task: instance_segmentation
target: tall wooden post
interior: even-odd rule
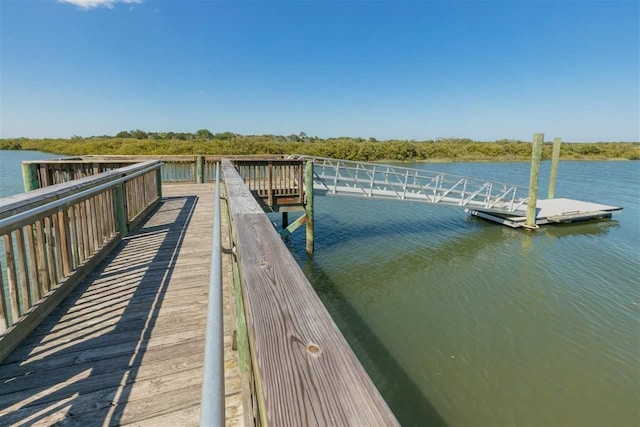
[[[551,170],[548,191],[548,199],[553,199],[555,196],[555,187],[560,153],[561,143],[561,138],[554,138],[553,147],[552,157]]]
[[[23,181],[25,192],[31,191],[40,188],[40,185],[38,177],[38,168],[37,164],[33,163],[22,163],[22,167]]]
[[[282,212],[282,229],[286,229],[287,228],[289,224],[288,217],[288,212],[284,211],[286,212]]]
[[[156,170],[156,178],[157,194],[159,199],[161,200],[162,198],[162,166]]]
[[[540,133],[535,134],[532,149],[532,154],[530,178],[528,201],[527,205],[526,228],[533,229],[537,228],[536,223],[536,215],[537,199],[539,179],[540,166],[544,134]]]
[[[117,228],[121,238],[123,238],[127,235],[128,231],[127,222],[127,216],[124,193],[124,183],[120,183],[115,187],[114,196],[114,205]]]
[[[306,202],[305,207],[307,220],[305,224],[306,234],[306,250],[307,254],[313,254],[314,250],[314,209],[313,186],[314,165],[313,160],[307,160],[305,167],[305,186]]]
[[[205,181],[205,161],[204,156],[200,155],[196,157],[196,183],[204,183]]]

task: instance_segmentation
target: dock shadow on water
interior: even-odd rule
[[[198,200],[196,196],[166,198],[138,229],[129,235],[43,322],[0,366],[0,425],[118,425],[125,411],[141,410],[127,407],[131,398],[144,399],[149,392],[169,387],[164,380],[146,381],[133,390],[135,382],[172,374],[162,362],[178,348],[183,348],[186,344],[178,338],[193,326],[188,312],[165,317],[157,316],[165,300],[167,290],[184,237]],[[152,341],[154,328],[157,323],[173,323],[173,335],[167,334]],[[167,406],[167,402],[153,402],[144,402],[145,412],[152,414],[161,410],[160,405]],[[193,355],[201,357],[200,349],[193,349]],[[150,368],[140,366],[145,357],[145,366],[151,362]],[[148,355],[151,346],[155,351]]]
[[[397,362],[371,328],[346,299],[341,297],[340,289],[318,265],[314,265],[310,257],[304,270],[307,277],[313,276],[313,281],[320,296],[332,299],[331,304],[324,303],[331,308],[331,317],[345,319],[340,329],[345,338],[372,379],[402,426],[446,427],[447,423],[423,394],[413,380]]]

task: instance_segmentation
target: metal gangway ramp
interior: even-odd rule
[[[314,174],[313,181],[314,191],[330,195],[399,200],[460,207],[474,215],[516,228],[522,227],[526,218],[529,188],[500,182],[460,176],[446,173],[374,163],[308,156],[297,155],[291,157],[314,161]],[[563,198],[537,200],[536,224],[568,222],[597,218],[607,218],[622,208]]]

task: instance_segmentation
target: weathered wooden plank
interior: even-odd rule
[[[35,332],[23,341],[18,351],[24,354],[42,352],[59,345],[63,345],[70,342],[79,342],[95,331],[105,331],[121,333],[130,332],[133,336],[136,331],[144,331],[150,337],[155,337],[164,334],[171,334],[183,327],[201,327],[204,317],[199,315],[195,318],[192,307],[190,314],[188,304],[176,305],[171,304],[171,310],[167,310],[160,314],[151,313],[143,311],[135,311],[123,310],[116,312],[105,312],[86,319],[79,319],[61,324],[55,324],[56,328],[46,327],[39,334]],[[16,357],[16,360],[26,360],[27,355],[23,357]],[[148,325],[153,326],[153,330],[145,329]],[[75,352],[79,347],[74,347]]]
[[[48,259],[48,264],[47,262],[49,277],[49,282],[48,291],[58,282],[58,269],[57,264],[55,247],[54,245],[55,233],[53,229],[53,222],[51,217],[44,217],[44,231],[46,242],[46,251]]]
[[[146,331],[143,324],[138,321],[123,323],[118,322],[114,325],[97,325],[90,329],[71,333],[59,340],[48,341],[42,344],[22,345],[5,359],[5,363],[23,362],[23,363],[44,358],[52,354],[60,355],[66,353],[109,346],[130,341],[139,341],[143,332],[151,337],[160,334],[170,335],[188,328],[201,333],[204,328],[205,318],[192,318],[184,319],[180,322],[166,322],[161,330],[155,331]]]
[[[145,226],[171,228],[166,238],[157,239],[158,234],[141,229],[141,236],[131,235],[122,247],[123,259],[115,256],[111,266],[92,273],[88,285],[78,288],[74,298],[80,310],[66,303],[55,311],[59,323],[44,322],[33,337],[25,341],[24,357],[12,363],[0,365],[0,378],[11,378],[11,393],[20,391],[30,404],[15,403],[21,408],[9,411],[10,418],[0,416],[0,423],[20,420],[23,424],[46,425],[59,422],[81,425],[120,423],[136,423],[151,419],[158,425],[167,425],[162,417],[183,413],[191,407],[199,417],[200,375],[175,375],[170,381],[164,382],[168,375],[142,380],[139,374],[156,352],[164,352],[164,358],[184,358],[182,348],[196,344],[203,347],[204,328],[194,328],[206,314],[210,249],[212,192],[209,187],[195,193],[198,200],[195,211],[187,212],[188,205],[170,202],[165,205],[180,214],[176,215],[158,210]],[[232,347],[232,331],[225,336],[225,372],[228,398],[238,400],[239,378],[233,371],[237,364]],[[135,380],[110,391],[104,388],[91,392],[92,387],[107,387],[107,376],[116,377],[125,373],[122,363],[131,359],[134,354],[136,362],[131,367]],[[166,251],[173,245],[180,245],[184,252],[176,253]],[[242,409],[236,406],[228,413],[238,419]],[[63,397],[79,387],[82,391],[70,398]],[[159,255],[146,256],[148,251],[158,251]],[[100,297],[104,298],[106,305],[100,306]],[[170,368],[166,368],[164,373],[172,375]],[[233,320],[226,314],[225,323]],[[68,384],[55,379],[68,379]],[[144,255],[144,262],[135,261]],[[183,237],[175,238],[177,230]],[[191,379],[194,384],[184,386]],[[4,401],[0,396],[0,408]]]
[[[58,214],[58,222],[57,226],[59,231],[60,236],[59,245],[62,264],[62,269],[63,277],[68,277],[71,273],[72,269],[71,260],[71,252],[70,231],[66,224],[69,222],[68,209],[62,208]]]
[[[128,353],[91,361],[75,364],[71,369],[81,372],[91,368],[92,375],[101,375],[120,370],[127,366],[136,366],[147,365],[179,358],[189,357],[193,355],[199,355],[200,359],[203,357],[204,339],[197,339],[170,345],[151,347],[145,349],[143,358],[134,359],[138,363],[132,365],[132,355]],[[7,394],[21,391],[43,389],[59,383],[62,370],[36,370],[32,368],[28,371],[24,370],[21,374],[15,376],[9,381],[3,381],[3,386],[0,394]]]
[[[248,190],[238,184],[239,176],[229,163],[223,160],[227,196],[236,243],[240,272],[261,420],[264,425],[398,425],[397,421],[373,384],[290,253],[265,215],[257,212],[260,207],[248,200]]]
[[[233,165],[227,160],[222,160],[222,171],[224,175],[225,183],[225,188],[228,199],[233,200],[233,204],[230,206],[236,214],[263,213],[262,209],[240,177],[237,173]]]
[[[16,249],[15,264],[17,273],[19,276],[19,301],[20,315],[24,314],[31,305],[30,303],[32,299],[27,266],[27,256],[24,241],[24,234],[22,228],[18,228],[15,232],[16,240]]]
[[[2,401],[2,407],[12,411],[12,406],[18,403],[23,407],[28,406],[33,402],[44,403],[56,401],[59,397],[58,390],[62,390],[69,385],[70,374],[86,371],[90,371],[90,375],[73,385],[73,393],[85,394],[141,380],[159,378],[168,374],[177,374],[202,367],[203,353],[196,353],[179,357],[175,357],[152,363],[139,364],[140,360],[121,362],[119,366],[110,365],[115,368],[102,374],[96,374],[91,365],[75,366],[73,370],[48,372],[49,377],[45,381],[47,386],[35,384],[35,388],[11,391],[0,391],[0,397]],[[135,372],[134,378],[126,374]]]
[[[39,289],[40,296],[44,295],[50,288],[49,263],[45,240],[44,221],[36,221],[35,228],[36,226],[36,234],[38,258],[38,268],[40,291]]]
[[[78,225],[79,218],[78,209],[78,205],[69,208],[69,225],[71,241],[72,255],[73,265],[75,269],[81,262],[81,256],[80,254],[82,251],[80,247],[81,239],[79,236],[80,231]]]
[[[29,267],[28,271],[29,275],[29,286],[30,284],[29,292],[30,298],[29,303],[31,307],[33,305],[41,298],[39,278],[40,279],[36,245],[34,229],[37,226],[35,225],[25,227],[25,235],[27,246],[27,255]]]
[[[12,234],[10,233],[3,236],[4,242],[6,266],[7,270],[8,290],[9,290],[10,318],[13,323],[14,321],[20,317],[20,303],[18,290],[16,269],[14,257],[13,241]]]
[[[0,333],[4,333],[4,332],[8,327],[9,323],[8,312],[9,308],[7,305],[7,295],[5,291],[3,276],[4,275],[0,274]],[[0,267],[1,269],[1,262]]]
[[[117,245],[118,241],[115,237],[109,244],[104,247],[102,251],[98,252],[95,257],[76,270],[57,286],[54,290],[47,294],[42,302],[29,309],[27,316],[8,330],[4,335],[0,337],[0,363],[4,360],[33,329],[63,300],[88,273],[96,265]]]
[[[55,250],[56,268],[56,283],[62,282],[65,276],[62,257],[62,246],[61,244],[62,238],[60,226],[60,213],[56,213],[51,215],[51,227],[53,235],[52,244],[54,252]]]
[[[196,404],[199,398],[202,369],[197,367],[187,371],[174,373],[170,371],[165,375],[149,379],[117,386],[106,387],[89,393],[81,393],[76,396],[71,395],[66,398],[72,409],[70,414],[65,411],[57,411],[40,420],[41,425],[51,425],[65,421],[64,425],[90,426],[95,425],[116,425],[168,413],[183,406]],[[11,411],[5,416],[7,425],[20,421],[24,421],[30,415],[41,411],[48,402],[34,407],[27,407]],[[164,399],[149,399],[150,395],[165,395]],[[83,377],[81,381],[76,384],[82,384],[87,381],[87,377]],[[177,388],[175,383],[180,383],[183,387]]]

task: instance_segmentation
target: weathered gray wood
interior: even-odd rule
[[[4,241],[5,255],[7,274],[9,297],[9,318],[12,323],[20,317],[20,304],[19,295],[17,287],[17,278],[13,247],[13,241],[12,234],[10,233],[3,236]]]
[[[36,237],[37,243],[36,245],[38,253],[39,293],[41,298],[50,288],[49,263],[48,255],[46,249],[44,225],[44,221],[36,221]]]
[[[167,425],[192,409],[198,414],[201,385],[201,371],[209,274],[213,195],[210,185],[194,185],[165,189],[167,199],[138,230],[132,233],[120,244],[118,251],[91,273],[7,360],[13,362],[0,365],[0,381],[11,385],[0,390],[0,417],[0,423],[87,425],[139,424],[151,419],[154,425]],[[232,327],[225,335],[225,381],[230,392],[226,397],[229,417],[236,423],[242,414],[239,396],[240,385],[236,357],[231,347]],[[225,329],[231,320],[225,314]],[[144,185],[155,186],[155,181],[147,181]]]
[[[0,198],[0,219],[6,218],[16,214],[77,193],[110,181],[117,177],[128,175],[157,163],[159,161],[148,161],[131,165],[118,170],[114,170],[68,182],[54,185],[25,193],[21,193],[16,195],[3,198]]]
[[[27,266],[27,257],[25,249],[23,228],[19,228],[15,231],[16,237],[16,269],[19,276],[20,314],[23,314],[30,308],[32,299]]]
[[[69,211],[69,225],[72,244],[72,255],[73,263],[74,267],[80,264],[81,252],[82,252],[81,245],[82,240],[79,236],[80,230],[78,226],[79,218],[78,209],[78,205],[72,207]]]
[[[236,243],[238,259],[261,419],[262,425],[368,425],[377,426],[398,424],[396,420],[290,253],[265,215],[256,211],[257,202],[251,203],[247,196],[248,190],[243,190],[237,182],[239,175],[223,160],[227,196]]]
[[[238,214],[259,213],[263,213],[262,209],[249,190],[242,179],[237,173],[234,167],[229,160],[223,159],[221,163],[222,167],[222,171],[224,176],[225,188],[228,199],[233,199],[233,211]]]
[[[0,274],[0,333],[3,333],[7,328],[9,324],[8,314],[7,297],[5,290],[2,274]]]
[[[119,240],[114,238],[111,243],[107,245],[88,262],[76,270],[70,275],[52,291],[49,293],[41,303],[33,307],[27,312],[22,320],[11,327],[6,332],[0,339],[0,362],[4,360],[35,327],[57,306],[90,271],[96,265],[116,246]]]
[[[28,270],[29,278],[29,286],[30,284],[29,293],[30,297],[29,304],[31,306],[35,304],[41,297],[39,279],[40,279],[36,243],[34,229],[38,224],[33,224],[35,225],[25,227],[25,236],[27,247],[27,255],[29,266]]]
[[[58,270],[56,258],[55,249],[53,244],[54,236],[54,232],[52,228],[52,221],[51,217],[44,217],[44,231],[46,242],[46,251],[48,259],[48,264],[49,284],[47,290],[51,289],[58,281]]]

